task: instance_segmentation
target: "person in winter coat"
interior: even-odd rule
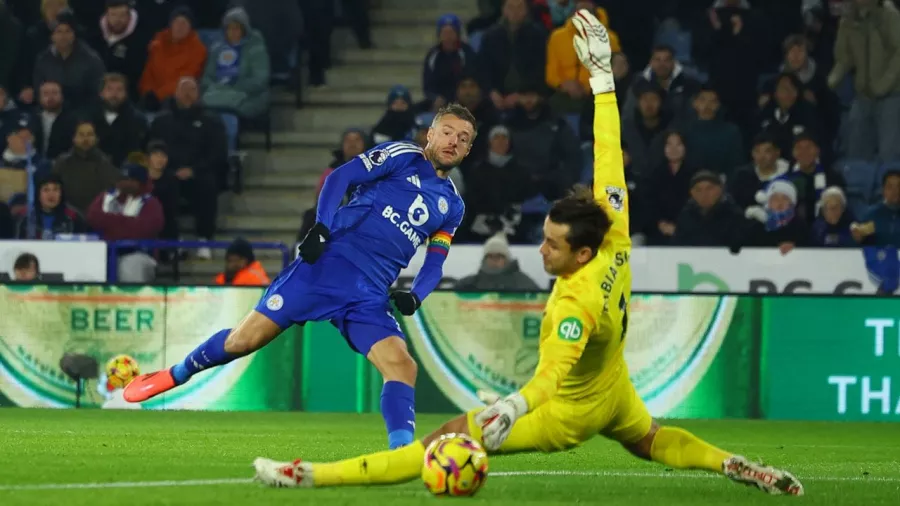
[[[66,204],[64,197],[64,190],[62,180],[58,175],[50,174],[45,174],[36,181],[34,211],[31,215],[26,214],[18,217],[16,228],[15,238],[19,239],[54,240],[57,234],[82,234],[88,232],[88,227],[82,216],[72,207]]]
[[[517,260],[512,258],[508,242],[504,233],[499,233],[484,242],[483,259],[480,269],[476,274],[462,278],[454,288],[458,291],[487,291],[494,292],[517,291],[536,291],[541,290],[535,282],[520,270]]]
[[[160,239],[175,240],[179,239],[179,227],[178,222],[179,200],[178,181],[174,175],[174,171],[169,165],[168,148],[162,140],[152,140],[147,144],[146,155],[146,165],[148,169],[150,183],[152,187],[152,193],[160,202],[163,209],[164,225],[160,235]]]
[[[85,212],[97,194],[113,186],[120,177],[120,173],[105,154],[97,146],[97,138],[95,129],[92,123],[88,121],[82,121],[77,124],[72,150],[57,159],[53,167],[53,173],[58,174],[64,184],[67,194],[67,200],[80,212]]]
[[[477,68],[477,55],[469,45],[461,40],[461,22],[458,16],[451,14],[447,14],[440,17],[437,22],[437,28],[439,43],[426,54],[423,70],[423,89],[430,107],[435,110],[453,101],[459,83],[464,76],[472,74]]]
[[[3,48],[0,52],[0,88],[12,89],[17,80],[15,74],[18,67],[18,60],[23,53],[24,29],[21,23],[5,3],[0,0],[0,48]]]
[[[472,75],[467,75],[462,78],[457,86],[455,100],[468,109],[476,119],[476,135],[469,154],[459,166],[465,175],[471,165],[488,154],[488,134],[492,128],[501,122],[500,115],[482,89],[476,77]]]
[[[817,114],[813,105],[802,98],[803,91],[803,85],[797,76],[791,73],[782,73],[775,82],[773,98],[760,112],[758,123],[760,132],[768,133],[776,139],[780,151],[786,158],[791,156],[794,137],[803,134],[808,134],[814,137],[818,137],[819,133]]]
[[[665,160],[651,173],[647,183],[648,189],[646,195],[651,206],[650,219],[651,229],[647,231],[651,244],[668,244],[676,231],[676,221],[690,195],[691,182],[696,168],[690,165],[683,137],[678,131],[669,131],[665,136],[665,143],[664,148]]]
[[[894,170],[889,170],[882,176],[882,201],[874,205],[860,218],[859,222],[854,222],[851,226],[851,233],[857,242],[864,245],[881,247],[890,246],[900,248],[900,171]]]
[[[380,144],[385,142],[403,140],[414,126],[415,122],[415,114],[412,108],[412,102],[410,92],[405,86],[395,85],[389,91],[387,98],[387,110],[372,130],[371,137],[374,144]]]
[[[90,48],[87,42],[77,37],[78,26],[71,11],[63,11],[58,14],[52,37],[52,44],[39,55],[34,66],[34,89],[40,89],[43,83],[52,81],[60,84],[67,102],[83,107],[97,100],[105,70],[103,62],[94,50]]]
[[[783,176],[794,184],[798,193],[798,215],[810,225],[819,213],[818,205],[826,188],[835,186],[842,188],[846,186],[843,175],[833,170],[822,162],[818,144],[813,136],[808,134],[800,134],[794,141],[793,154],[796,161],[789,173]]]
[[[787,254],[796,247],[808,246],[811,242],[809,226],[796,215],[797,194],[796,189],[792,183],[786,180],[780,179],[770,182],[765,192],[765,206],[753,206],[744,212],[749,222],[744,242],[744,246],[759,247],[777,247],[782,254]]]
[[[854,247],[858,245],[852,234],[850,228],[855,219],[847,207],[846,196],[841,188],[835,186],[825,189],[822,193],[819,208],[819,214],[812,226],[812,245],[820,247]]]
[[[678,246],[731,247],[740,245],[741,233],[745,225],[744,213],[723,190],[721,176],[709,171],[699,171],[691,180],[690,199],[679,214],[671,244]]]
[[[233,112],[241,117],[250,118],[257,117],[268,110],[270,102],[270,62],[266,46],[261,34],[252,28],[248,17],[243,8],[238,7],[228,10],[223,19],[224,40],[217,43],[210,49],[202,79],[203,102],[209,108]]]
[[[147,58],[147,48],[153,32],[149,30],[145,21],[141,19],[136,9],[132,8],[133,0],[106,0],[106,11],[99,23],[100,30],[97,38],[90,45],[96,49],[108,72],[121,74],[127,78],[128,95],[134,101],[139,98],[138,86]]]
[[[632,164],[635,175],[641,178],[648,178],[653,168],[663,161],[663,146],[665,142],[665,132],[673,121],[670,114],[663,109],[664,93],[660,88],[650,83],[646,83],[636,88],[637,98],[636,108],[632,110],[626,109],[622,119],[622,139],[629,146],[632,159]]]
[[[152,111],[158,111],[161,104],[172,97],[181,78],[187,76],[199,79],[202,75],[207,58],[207,49],[192,26],[193,14],[187,7],[181,6],[173,10],[169,27],[155,35],[148,48],[148,56],[139,85],[139,91],[144,107]]]
[[[124,161],[129,153],[143,149],[148,128],[147,118],[128,100],[127,78],[121,74],[111,73],[104,76],[104,83],[101,93],[101,102],[88,109],[91,120],[96,129],[99,148],[110,157],[112,163],[116,166],[120,166]]]
[[[9,206],[4,202],[0,201],[0,240],[5,239],[10,239],[14,238],[14,221]]]
[[[58,14],[68,8],[68,0],[42,0],[40,4],[40,11],[42,19],[27,28],[22,46],[22,53],[18,59],[16,79],[12,88],[8,90],[11,96],[16,96],[19,103],[23,105],[33,105],[37,100],[37,91],[34,87],[34,65],[39,55],[51,45],[51,36],[56,25]]]
[[[236,238],[226,250],[225,265],[225,270],[216,277],[215,284],[219,285],[240,286],[266,286],[271,282],[261,263],[255,257],[251,244],[243,238]]]
[[[725,176],[726,180],[743,164],[747,161],[741,132],[737,125],[723,119],[720,113],[720,103],[718,94],[713,88],[705,87],[693,98],[693,107],[696,114],[696,119],[688,121],[684,128],[687,145],[697,165],[706,169]]]
[[[108,241],[123,240],[142,240],[157,239],[164,226],[164,218],[161,204],[150,192],[148,186],[149,181],[147,168],[137,164],[126,164],[115,187],[96,196],[87,213],[88,221],[93,229],[99,233],[103,239]],[[151,282],[155,277],[156,260],[146,252],[138,249],[132,250],[120,250],[118,265],[119,282]]]
[[[783,177],[789,172],[790,167],[787,161],[780,158],[780,151],[776,141],[772,136],[765,134],[760,134],[754,140],[752,151],[753,163],[737,170],[732,178],[728,180],[728,193],[732,195],[736,203],[743,209],[759,204],[758,195],[770,181]]]
[[[673,49],[667,46],[656,46],[653,50],[649,64],[640,74],[635,76],[623,110],[628,111],[634,110],[641,89],[651,85],[663,91],[663,108],[678,122],[683,122],[691,116],[691,99],[701,88],[700,83],[685,74],[683,66],[675,58]]]

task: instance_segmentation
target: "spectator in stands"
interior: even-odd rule
[[[478,16],[467,23],[466,30],[470,37],[475,33],[479,33],[492,27],[500,18],[503,7],[504,0],[477,0],[478,8]]]
[[[132,6],[132,0],[106,0],[106,12],[99,21],[100,35],[91,45],[97,50],[103,62],[107,72],[120,74],[126,77],[128,85],[127,91],[129,96],[135,100],[139,97],[138,84],[141,78],[148,55],[148,45],[153,34],[148,28],[145,21],[140,18],[137,11]]]
[[[241,286],[266,286],[271,282],[261,263],[255,257],[251,244],[245,239],[237,237],[226,250],[225,269],[223,273],[218,274],[214,283],[218,285]]]
[[[299,3],[295,0],[282,0],[262,2],[244,0],[242,3],[255,28],[259,30],[263,37],[267,48],[270,60],[270,67],[273,80],[288,79],[294,66],[298,63],[291,58],[296,58],[296,52],[302,33],[303,20]]]
[[[852,214],[847,207],[846,197],[842,189],[836,186],[828,188],[822,192],[819,208],[819,214],[812,226],[812,244],[820,247],[852,247],[857,245],[850,228],[854,220]]]
[[[654,166],[662,160],[662,147],[665,141],[664,132],[669,126],[671,122],[671,118],[667,111],[662,110],[663,98],[663,91],[651,83],[645,83],[635,89],[637,100],[636,109],[632,111],[627,109],[622,119],[622,137],[629,147],[632,160],[632,167],[637,177],[647,177]]]
[[[387,110],[376,125],[372,128],[371,136],[373,143],[377,145],[385,142],[403,140],[415,125],[415,114],[412,108],[412,101],[410,91],[405,86],[395,85],[390,90],[387,97]]]
[[[13,268],[14,277],[14,281],[19,282],[31,282],[41,280],[40,268],[38,259],[33,253],[23,253],[16,258]]]
[[[5,239],[12,239],[14,235],[13,231],[14,227],[12,215],[9,207],[6,202],[0,201],[0,240]]]
[[[325,85],[326,77],[326,71],[331,65],[331,57],[330,53],[332,21],[334,2],[329,0],[311,0],[300,3],[304,23],[305,35],[304,33],[305,47],[308,52],[308,76],[309,87],[318,88]]]
[[[270,77],[270,66],[268,52],[261,34],[252,28],[249,18],[243,8],[238,7],[228,10],[223,19],[224,40],[218,42],[210,49],[202,79],[203,103],[210,108],[232,112],[243,118],[256,118],[268,110],[270,99],[269,83]]]
[[[746,161],[741,132],[736,125],[723,119],[720,114],[720,104],[718,93],[710,87],[705,87],[693,98],[693,107],[696,114],[696,119],[687,122],[685,129],[685,137],[693,158],[700,167],[728,177],[742,164]]]
[[[189,199],[195,217],[197,237],[201,240],[211,240],[215,235],[218,200],[218,189],[224,176],[223,168],[227,166],[227,143],[224,128],[218,116],[207,113],[199,101],[199,89],[194,78],[184,77],[177,88],[172,109],[160,114],[153,122],[148,138],[162,140],[168,148],[169,164],[179,182],[179,193]],[[212,258],[209,248],[199,248],[196,256],[205,259]]]
[[[524,83],[544,82],[547,42],[547,32],[529,18],[528,4],[526,0],[505,0],[503,6],[503,18],[484,34],[479,56],[483,82],[496,109],[503,111],[515,108],[518,102],[515,90]]]
[[[611,64],[615,82],[617,102],[621,114],[629,95],[628,95],[633,83],[634,79],[631,72],[629,60],[624,53],[618,52],[612,55],[611,60]],[[588,107],[593,111],[593,105],[591,102]]]
[[[806,133],[816,137],[820,134],[816,126],[817,118],[814,106],[801,98],[803,91],[803,86],[798,77],[790,73],[783,73],[775,80],[774,97],[761,111],[759,122],[759,131],[771,134],[776,140],[782,154],[788,154],[792,152],[793,140],[795,136]]]
[[[696,173],[691,179],[690,198],[678,216],[671,244],[678,246],[730,247],[739,245],[745,220],[743,212],[723,190],[721,176],[713,172],[704,170]]]
[[[27,29],[20,57],[18,61],[17,70],[18,75],[15,83],[11,83],[13,87],[9,90],[12,96],[18,92],[18,101],[24,105],[30,105],[35,102],[34,73],[34,65],[39,55],[50,46],[53,29],[56,25],[58,14],[68,8],[68,0],[42,0],[40,6],[41,15],[42,19]]]
[[[484,94],[480,85],[474,76],[470,75],[464,77],[460,80],[456,90],[456,101],[468,109],[476,119],[476,135],[470,153],[462,163],[463,173],[467,167],[488,154],[488,134],[493,127],[500,123],[499,114],[490,99]]]
[[[64,98],[61,85],[54,81],[49,81],[42,84],[39,88],[39,107],[36,112],[35,137],[36,149],[49,160],[54,160],[63,153],[71,149],[76,120],[73,106],[70,106],[68,99]]]
[[[49,168],[49,163],[38,153],[33,150],[33,139],[27,117],[23,115],[18,122],[11,125],[7,130],[7,135],[5,140],[6,146],[0,158],[0,201],[6,201],[16,194],[22,194],[27,191],[29,177],[27,172],[28,164],[32,163],[37,173],[46,173]]]
[[[57,17],[57,22],[52,34],[52,45],[46,49],[38,56],[34,70],[34,86],[39,89],[43,83],[50,81],[59,83],[67,100],[80,106],[84,106],[96,100],[101,87],[104,73],[104,64],[94,50],[77,37],[77,25],[71,11],[61,11]]]
[[[661,45],[654,47],[649,64],[640,75],[635,75],[631,91],[628,95],[624,109],[626,113],[635,109],[635,104],[639,97],[638,93],[649,85],[662,89],[663,108],[674,117],[676,121],[686,121],[691,115],[691,99],[700,89],[700,84],[694,79],[686,75],[682,64],[675,59],[674,52],[671,47]]]
[[[681,211],[689,197],[691,182],[695,172],[695,168],[689,164],[684,139],[680,132],[672,130],[665,133],[664,150],[665,160],[654,168],[649,177],[647,187],[647,197],[652,209],[650,219],[656,229],[648,231],[649,239],[651,244],[668,244],[676,231],[676,222]]]
[[[20,22],[2,0],[0,0],[0,88],[8,89],[12,87],[16,79],[17,63],[23,52],[24,30]]]
[[[629,231],[633,244],[641,246],[647,244],[647,233],[650,212],[646,194],[647,194],[646,181],[636,176],[632,168],[632,158],[627,144],[623,140],[622,147],[624,172],[629,202]],[[590,184],[593,185],[593,179]]]
[[[101,93],[101,102],[90,109],[90,118],[96,129],[100,149],[109,156],[114,166],[120,166],[129,153],[142,150],[148,128],[147,120],[141,112],[137,110],[128,99],[127,78],[121,74],[112,73],[105,75],[104,84]]]
[[[801,134],[794,139],[793,156],[795,162],[790,173],[786,177],[796,186],[798,199],[797,208],[798,216],[811,225],[819,213],[817,207],[826,188],[831,187],[846,187],[844,177],[839,173],[834,171],[820,160],[820,150],[815,138],[809,134]]]
[[[900,14],[892,3],[873,0],[856,0],[850,4],[838,28],[835,50],[835,64],[828,78],[828,85],[833,88],[837,87],[847,74],[855,71],[854,84],[856,95],[853,101],[848,121],[847,155],[852,158],[870,160],[876,157],[885,162],[900,160],[900,64]]]
[[[435,114],[429,111],[428,111],[417,114],[415,118],[415,124],[412,130],[408,136],[408,139],[424,149],[427,144],[427,133],[430,128],[434,118]]]
[[[516,235],[516,228],[521,220],[520,206],[525,199],[537,193],[534,182],[528,179],[511,152],[509,128],[499,125],[492,128],[488,135],[489,151],[486,157],[480,159],[466,175],[466,186],[469,190],[466,196],[466,215],[463,225],[455,237],[461,242],[474,243],[481,243],[500,231],[509,236]]]
[[[874,205],[863,215],[859,221],[852,224],[850,229],[854,239],[859,243],[866,245],[879,246],[889,246],[900,247],[900,227],[895,226],[900,218],[900,171],[894,170],[889,170],[882,176],[882,201]]]
[[[17,108],[15,103],[8,95],[6,89],[0,86],[0,151],[4,150],[6,146],[6,137],[10,130],[19,123],[24,114],[27,122],[29,118],[28,114],[21,111]]]
[[[743,209],[760,204],[758,200],[758,195],[771,181],[781,178],[787,174],[790,168],[788,162],[780,158],[780,152],[776,141],[770,136],[766,134],[760,134],[754,140],[752,151],[753,162],[749,165],[739,168],[728,182],[729,192],[734,198],[735,202]],[[796,202],[796,189],[794,189],[794,199]]]
[[[482,266],[476,274],[462,278],[454,288],[458,291],[489,291],[493,292],[518,291],[536,291],[541,290],[533,280],[520,270],[517,260],[512,257],[506,235],[499,232],[484,243]]]
[[[522,177],[530,179],[536,189],[535,194],[542,194],[546,199],[553,200],[560,197],[580,178],[582,161],[578,138],[565,120],[554,115],[545,102],[546,88],[541,80],[533,83],[524,83],[519,86],[517,95],[519,102],[510,119],[508,126],[511,133],[512,153],[522,168]]]
[[[119,171],[97,145],[97,139],[95,127],[90,121],[82,120],[77,123],[73,143],[73,148],[67,153],[57,159],[52,171],[60,177],[66,189],[68,202],[80,212],[84,213],[97,194],[106,190],[114,185],[119,178]]]
[[[152,193],[159,201],[163,209],[164,225],[160,235],[160,239],[175,240],[179,239],[178,213],[179,201],[178,182],[169,166],[169,162],[166,143],[159,140],[152,140],[147,144],[146,154],[142,160],[133,160],[129,156],[129,162],[135,163],[144,162],[148,170],[149,181],[152,186]]]
[[[778,179],[770,183],[767,188],[763,200],[766,207],[754,206],[744,211],[749,223],[744,242],[744,246],[763,247],[778,247],[783,255],[788,253],[796,247],[802,247],[810,244],[810,230],[808,225],[796,215],[797,194],[796,189],[791,182],[783,179]]]
[[[831,15],[830,8],[828,13],[821,4],[821,0],[804,0],[803,12],[804,22],[804,34],[808,42],[810,54],[817,64],[826,70],[834,67],[834,49],[837,36],[837,18]],[[829,7],[837,6],[837,3],[829,2]],[[841,3],[848,4],[848,0]],[[842,9],[834,9],[838,11]]]
[[[469,45],[461,40],[461,21],[456,15],[447,14],[440,17],[437,22],[437,30],[439,42],[426,54],[423,75],[423,89],[430,108],[436,110],[453,100],[459,84],[463,77],[474,73],[477,67],[477,55]]]
[[[82,234],[88,232],[87,224],[77,210],[66,203],[62,179],[57,174],[45,174],[36,181],[34,209],[33,214],[25,214],[18,217],[15,235],[17,239],[48,240],[54,240],[57,234]]]
[[[545,73],[546,84],[555,91],[550,99],[551,108],[558,114],[579,114],[584,107],[584,102],[592,96],[589,83],[590,73],[580,62],[575,52],[573,40],[577,32],[571,19],[551,33],[548,42]],[[594,11],[598,20],[609,29],[608,15],[605,9],[597,7],[594,1],[590,0],[569,1],[577,10],[586,9]],[[608,30],[610,45],[614,52],[621,51],[618,35],[613,30]],[[555,0],[550,5],[557,4]]]
[[[127,164],[122,171],[121,176],[113,189],[102,192],[93,200],[87,214],[90,225],[107,241],[126,240],[152,240],[158,238],[164,224],[164,218],[161,204],[150,192],[147,168],[137,164]],[[155,279],[156,260],[142,249],[119,249],[118,272],[118,281],[123,282],[146,283]]]
[[[178,6],[172,12],[169,27],[156,34],[149,46],[147,62],[140,81],[139,90],[144,107],[151,111],[158,111],[162,103],[170,99],[174,94],[179,81],[182,77],[187,76],[197,79],[201,77],[207,57],[207,49],[193,26],[193,13],[186,6]]]

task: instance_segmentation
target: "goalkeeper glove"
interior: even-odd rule
[[[609,41],[609,34],[603,24],[587,9],[578,10],[572,19],[577,33],[573,40],[574,48],[579,59],[592,76],[589,81],[593,92],[596,95],[615,91],[615,81],[612,73],[611,64],[612,52]]]
[[[487,450],[492,451],[498,450],[508,437],[516,421],[528,412],[527,402],[522,395],[516,392],[494,402],[476,415],[474,419],[482,428],[482,442]],[[484,401],[497,397],[488,393],[479,393],[479,397]]]
[[[412,292],[396,291],[390,294],[390,299],[400,313],[406,316],[410,316],[414,314],[417,309],[421,306],[421,302],[416,294]]]
[[[298,247],[298,254],[306,263],[313,264],[319,259],[324,252],[326,244],[330,237],[330,233],[324,224],[317,222],[310,230],[304,239]]]

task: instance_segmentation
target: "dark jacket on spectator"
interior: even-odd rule
[[[652,208],[649,226],[651,230],[656,230],[656,225],[661,221],[676,222],[683,207],[690,197],[690,183],[696,169],[684,162],[677,172],[673,173],[669,166],[668,161],[656,166],[647,182],[647,189],[648,203]]]
[[[83,40],[75,40],[72,54],[66,59],[61,58],[54,47],[49,47],[42,52],[35,63],[34,76],[34,86],[36,94],[42,83],[49,81],[56,81],[62,85],[64,97],[67,102],[83,107],[97,100],[102,86],[103,76],[105,71],[104,64],[96,53]]]
[[[73,140],[77,118],[75,114],[64,108],[59,114],[53,122],[50,132],[45,131],[42,111],[36,110],[31,120],[34,126],[33,130],[35,149],[42,153],[49,160],[54,160],[58,157],[72,148]],[[44,150],[45,143],[48,147]]]
[[[0,202],[0,239],[12,239],[14,235],[14,224],[9,207],[5,202]]]
[[[672,245],[683,246],[730,247],[739,245],[743,230],[746,225],[743,211],[739,208],[729,196],[723,195],[722,199],[710,210],[704,213],[694,200],[689,200],[679,215],[676,225],[676,231],[672,241]]]
[[[159,236],[162,239],[177,240],[179,237],[179,226],[178,222],[179,200],[178,181],[174,176],[172,172],[168,169],[163,173],[159,179],[151,181],[153,196],[157,198],[161,205],[164,217],[164,224],[161,232]]]
[[[98,145],[103,152],[107,154],[114,165],[120,166],[130,152],[142,151],[148,128],[147,119],[129,102],[125,102],[117,113],[111,124],[107,118],[108,112],[103,104],[98,104],[92,108],[90,118],[95,128],[98,139]]]
[[[101,234],[102,238],[106,240],[125,240],[156,239],[163,228],[164,222],[163,210],[159,201],[149,192],[136,196],[124,196],[114,189],[110,191],[99,194],[90,205],[88,212],[88,220],[94,230]],[[107,203],[113,199],[117,200],[122,205],[128,202],[139,201],[140,210],[133,217],[124,213],[119,209],[112,210],[107,207]]]
[[[786,175],[789,171],[789,166],[785,160],[778,160],[776,163],[776,173],[761,180],[754,164],[746,165],[738,169],[728,181],[728,192],[733,198],[737,205],[744,209],[750,206],[760,205],[761,203],[757,201],[757,192],[763,189],[770,181]]]
[[[373,128],[370,135],[373,143],[378,144],[391,141],[399,141],[405,139],[409,133],[415,126],[415,113],[411,108],[404,111],[396,111],[388,109]]]
[[[7,90],[14,89],[13,84],[17,81],[15,73],[18,69],[18,60],[23,53],[24,33],[23,27],[6,5],[0,2],[0,87]]]
[[[798,216],[809,224],[815,220],[818,213],[817,206],[822,192],[828,187],[837,186],[843,189],[846,188],[846,182],[842,174],[820,164],[818,171],[811,174],[804,173],[795,165],[785,178],[793,183],[797,190],[797,210]]]
[[[51,30],[43,19],[35,24],[28,27],[21,45],[22,54],[18,59],[17,70],[10,96],[15,96],[24,88],[29,88],[34,86],[34,69],[38,56],[48,48],[51,42]],[[37,100],[37,90],[35,90],[35,97]]]
[[[748,225],[744,239],[744,245],[751,247],[776,247],[783,243],[789,242],[798,247],[808,246],[811,242],[811,235],[809,226],[799,217],[795,216],[787,225],[772,231],[766,230],[766,225],[754,219],[747,219]]]
[[[80,212],[84,212],[97,194],[114,185],[120,178],[120,171],[112,164],[107,156],[96,147],[86,152],[81,152],[74,149],[57,159],[53,168],[53,172],[61,177],[68,201]]]
[[[495,90],[505,95],[513,92],[522,82],[544,82],[546,60],[547,32],[540,26],[533,22],[526,21],[514,35],[510,33],[509,26],[506,20],[502,20],[484,34],[479,54],[480,64],[486,95]]]
[[[632,168],[636,176],[643,178],[648,178],[654,167],[664,159],[663,151],[665,140],[665,133],[671,122],[669,116],[663,115],[657,127],[651,129],[646,127],[641,116],[637,110],[633,110],[631,114],[626,113],[622,120],[622,127],[621,132],[622,140],[627,146],[632,159]]]
[[[483,159],[475,164],[465,177],[465,185],[468,189],[466,197],[467,206],[465,218],[458,234],[463,242],[482,243],[498,232],[505,231],[511,234],[521,217],[521,213],[514,207],[539,192],[534,183],[522,175],[523,171],[515,158],[508,156],[495,156]]]
[[[463,76],[475,72],[477,64],[477,57],[475,51],[467,44],[462,41],[455,51],[449,52],[443,51],[440,44],[434,47],[426,54],[423,72],[423,87],[427,100],[434,101],[438,96],[442,97],[448,102],[452,101],[455,96],[458,83]]]
[[[672,74],[671,80],[668,88],[664,88],[664,95],[663,108],[671,114],[675,121],[683,121],[693,116],[692,101],[693,97],[700,89],[700,84],[694,79],[684,74],[683,66],[676,61]],[[626,96],[626,101],[623,107],[624,111],[637,110],[637,96],[636,91],[647,86],[661,86],[654,75],[651,68],[647,66],[643,72],[634,76],[629,92]]]
[[[815,108],[800,97],[789,111],[780,111],[773,98],[760,113],[758,122],[759,132],[765,132],[774,136],[778,143],[783,158],[790,160],[792,155],[794,139],[798,134],[806,133],[818,138],[817,117]]]
[[[571,186],[579,180],[582,163],[579,140],[565,119],[555,117],[545,103],[537,116],[531,117],[521,108],[516,110],[511,118],[508,126],[511,134],[512,153],[522,168],[522,178],[530,178],[537,189],[536,193],[541,193],[549,200],[560,198]]]
[[[129,98],[136,102],[140,97],[138,87],[148,55],[148,46],[153,33],[148,31],[144,21],[135,9],[131,9],[131,22],[122,35],[115,35],[108,32],[105,15],[100,20],[100,31],[96,39],[91,44],[103,62],[107,72],[121,73],[127,77]]]
[[[76,209],[66,204],[64,199],[55,209],[48,212],[44,211],[36,198],[34,211],[35,229],[35,235],[28,238],[28,215],[22,216],[17,219],[15,238],[20,239],[53,240],[56,234],[82,234],[87,233],[89,229],[85,221]]]
[[[854,240],[850,231],[850,226],[854,220],[852,214],[849,209],[844,212],[839,221],[836,225],[831,225],[820,215],[813,224],[811,233],[812,245],[820,247],[857,247],[858,243]]]
[[[470,110],[476,120],[476,136],[469,154],[463,161],[460,166],[464,174],[468,172],[470,167],[487,155],[489,147],[489,132],[495,126],[501,123],[500,115],[489,98],[485,97],[479,105],[475,108]]]
[[[869,236],[865,242],[866,245],[881,246],[893,246],[900,247],[900,209],[894,209],[888,206],[883,202],[879,202],[867,210],[860,221],[862,223],[873,222],[875,227],[875,231],[873,235]]]
[[[482,267],[477,274],[465,277],[460,280],[454,288],[458,291],[539,291],[540,289],[534,281],[521,271],[517,260],[511,259],[505,268],[498,272],[488,272]]]
[[[210,178],[217,181],[222,177],[227,158],[227,142],[224,126],[218,116],[206,112],[202,107],[197,105],[186,109],[180,109],[173,105],[171,109],[162,113],[153,121],[148,138],[163,140],[168,147],[169,166],[174,170],[184,167],[192,167],[196,178]]]
[[[739,128],[734,124],[723,120],[717,119],[706,121],[696,119],[687,123],[684,129],[685,140],[687,147],[698,167],[729,177],[747,160],[743,147],[742,136]]]

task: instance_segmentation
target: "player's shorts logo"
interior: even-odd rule
[[[446,199],[442,196],[441,196],[438,201],[438,208],[441,214],[446,214],[449,210],[449,205]]]
[[[267,308],[272,311],[276,311],[280,310],[283,306],[284,301],[282,297],[278,294],[274,294],[267,299],[266,304]]]
[[[375,150],[369,153],[368,158],[374,166],[378,166],[384,163],[390,155],[386,151],[382,150]]]
[[[558,337],[563,340],[570,341],[579,341],[583,331],[583,326],[580,320],[575,317],[570,317],[565,319],[559,324],[558,331]]]
[[[612,186],[607,186],[606,190],[608,201],[612,208],[616,211],[622,211],[624,207],[625,190],[623,188]]]

